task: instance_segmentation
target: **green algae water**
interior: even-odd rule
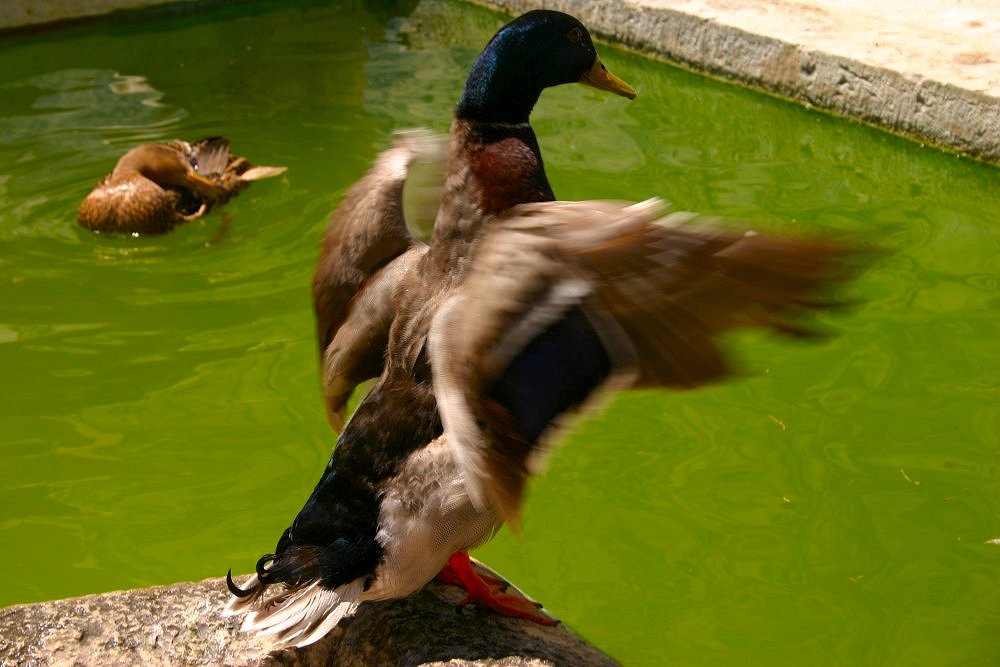
[[[846,234],[889,250],[844,294],[857,305],[822,319],[836,335],[809,346],[747,334],[732,341],[744,375],[731,383],[691,393],[629,393],[581,424],[529,492],[522,541],[505,532],[478,553],[587,638],[628,665],[985,665],[1000,662],[1000,186],[1000,172],[865,128],[604,47],[607,66],[640,90],[633,102],[574,85],[545,92],[533,118],[553,186],[560,198],[668,199],[681,208],[750,222],[760,230]],[[435,2],[300,4],[253,2],[137,14],[0,39],[0,545],[0,605],[223,575],[228,567],[245,572],[273,544],[312,490],[334,443],[321,406],[309,286],[326,217],[396,128],[425,126],[445,132],[468,66],[504,17],[467,5]],[[221,211],[160,238],[112,238],[93,235],[73,222],[77,204],[124,151],[141,141],[229,136],[234,151],[256,163],[288,166],[285,177],[256,183]]]

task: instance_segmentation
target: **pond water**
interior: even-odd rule
[[[633,102],[574,85],[545,92],[533,118],[554,187],[560,198],[667,198],[683,209],[748,220],[758,229],[846,233],[889,249],[847,292],[859,305],[823,319],[838,335],[809,346],[744,334],[732,341],[746,375],[723,386],[682,394],[636,393],[618,397],[603,414],[583,422],[530,490],[521,541],[505,531],[477,554],[540,600],[581,634],[628,665],[970,665],[995,664],[1000,654],[1000,290],[1000,171],[860,126],[605,47],[600,50],[609,67],[640,90]],[[0,605],[246,571],[288,525],[317,480],[334,442],[321,407],[309,285],[327,215],[396,128],[423,125],[445,132],[470,62],[504,17],[475,7],[436,0],[422,3],[221,3],[126,16],[31,34],[4,35],[0,56],[0,537],[6,564],[0,571]],[[109,238],[91,234],[73,222],[78,202],[126,149],[143,141],[228,135],[235,151],[257,163],[288,166],[286,176],[256,184],[219,212],[158,238]]]

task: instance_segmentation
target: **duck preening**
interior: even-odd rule
[[[221,137],[212,137],[192,143],[178,140],[138,145],[120,158],[114,169],[101,180],[84,200],[78,210],[77,219],[82,226],[100,233],[157,234],[168,232],[179,224],[199,218],[227,201],[252,182],[284,173],[284,167],[255,167],[246,159],[229,153],[229,140]]]
[[[589,406],[602,392],[630,387],[690,388],[726,377],[727,367],[717,341],[722,333],[743,325],[794,334],[809,333],[799,315],[823,305],[826,290],[844,278],[847,250],[831,242],[776,238],[728,230],[690,214],[671,212],[660,202],[555,201],[528,116],[544,87],[580,81],[632,99],[636,91],[601,66],[588,32],[576,19],[554,11],[533,11],[505,25],[473,64],[450,131],[439,203],[429,245],[409,234],[401,200],[411,166],[436,160],[438,143],[424,134],[403,134],[345,196],[326,236],[313,287],[328,415],[340,427],[347,397],[360,381],[377,378],[345,426],[318,484],[273,551],[258,559],[256,573],[238,585],[229,574],[230,613],[245,614],[243,628],[273,637],[277,644],[303,646],[318,640],[362,602],[406,597],[437,576],[465,587],[472,602],[541,623],[554,622],[529,599],[503,590],[499,582],[471,569],[466,551],[490,539],[505,521],[517,526],[527,478],[537,471],[565,419]]]

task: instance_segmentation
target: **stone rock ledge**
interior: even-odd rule
[[[288,649],[270,653],[267,643],[238,632],[238,620],[220,615],[228,596],[223,578],[199,582],[115,592],[0,609],[0,665],[197,665],[314,667],[336,665],[418,665],[460,667],[612,666],[619,664],[562,626],[548,627],[504,617],[473,607],[454,607],[463,591],[436,582],[405,600],[362,604],[354,617],[347,619],[323,640],[303,649]]]
[[[917,75],[906,75],[891,69],[741,29],[704,16],[639,1],[619,0],[547,0],[543,5],[575,15],[599,36],[649,55],[699,71],[804,102],[812,106],[866,122],[901,135],[990,162],[1000,163],[1000,99],[986,92],[979,92]],[[470,0],[479,4],[515,15],[539,6],[538,0]]]

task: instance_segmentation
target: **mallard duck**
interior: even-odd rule
[[[279,167],[254,167],[244,158],[229,154],[229,141],[221,137],[211,137],[191,144],[180,140],[140,145],[132,149],[119,159],[114,169],[101,180],[80,205],[77,216],[78,223],[91,230],[104,233],[159,234],[167,232],[179,224],[196,219],[226,202],[253,181],[282,174],[286,169]]]
[[[273,551],[258,560],[256,573],[238,585],[228,573],[229,613],[245,615],[243,629],[273,636],[278,645],[304,646],[319,639],[364,601],[400,598],[418,590],[437,575],[467,588],[466,600],[539,623],[556,622],[531,600],[503,590],[500,580],[481,576],[471,567],[467,551],[489,539],[505,521],[518,525],[526,478],[537,471],[563,420],[609,390],[631,386],[692,387],[723,377],[727,371],[716,341],[721,333],[739,324],[802,333],[794,317],[836,276],[842,251],[835,245],[715,230],[681,213],[666,214],[658,200],[632,205],[610,202],[555,202],[528,117],[544,87],[580,80],[631,98],[636,91],[603,69],[587,31],[573,16],[535,10],[502,27],[473,65],[451,127],[443,189],[429,246],[410,237],[402,213],[401,192],[411,165],[434,153],[433,144],[407,136],[379,157],[371,171],[347,193],[328,233],[314,284],[329,411],[337,422],[347,393],[361,378],[378,377],[349,420],[316,487]]]

